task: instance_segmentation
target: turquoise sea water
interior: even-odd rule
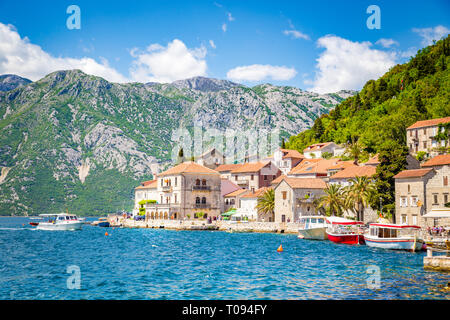
[[[174,231],[159,229],[122,229],[102,228],[85,225],[81,231],[38,231],[28,225],[29,218],[0,218],[0,299],[450,299],[450,293],[443,291],[443,285],[450,281],[450,274],[423,271],[423,253],[396,252],[360,246],[339,245],[326,241],[299,240],[295,235],[211,232],[207,231]],[[67,268],[73,265],[80,267],[81,289],[67,289],[67,280],[72,274],[67,273]],[[367,283],[368,277],[367,268],[372,265],[378,266],[380,271],[380,289],[369,289]],[[278,253],[276,249],[283,244],[284,252]],[[105,230],[111,235],[105,237]]]

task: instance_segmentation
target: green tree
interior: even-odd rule
[[[382,211],[383,215],[388,216],[392,216],[395,222],[395,181],[394,176],[401,171],[406,169],[407,163],[408,148],[404,145],[400,144],[395,141],[386,141],[380,148],[378,159],[381,163],[377,166],[376,173],[374,176],[376,192],[372,201],[371,204],[373,208],[377,208]],[[379,207],[380,199],[381,197],[381,202],[382,208]]]
[[[275,202],[275,196],[274,189],[270,188],[266,190],[262,196],[258,197],[257,202],[256,209],[263,214],[266,215],[272,216],[274,212]]]
[[[343,192],[343,188],[337,184],[331,184],[324,190],[325,194],[315,201],[315,205],[318,210],[323,209],[327,216],[342,216],[345,209],[345,197]]]
[[[363,154],[363,146],[359,139],[357,138],[353,138],[351,142],[347,143],[345,153],[347,155],[352,159],[354,159],[355,164],[358,164],[359,159],[360,159]]]
[[[357,219],[360,221],[364,221],[364,210],[369,206],[371,201],[376,193],[375,185],[372,180],[365,176],[361,176],[350,180],[351,184],[345,190],[347,207],[357,214]]]

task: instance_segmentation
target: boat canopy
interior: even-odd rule
[[[41,214],[38,216],[45,217],[60,216],[75,216],[75,214],[60,213],[57,213],[53,214]]]
[[[404,225],[390,224],[372,223],[368,226],[370,227],[374,226],[375,227],[387,228],[392,229],[418,229],[422,228],[420,226],[412,225]]]
[[[326,219],[328,223],[342,225],[363,225],[364,223],[360,221],[356,221],[340,217],[330,216],[332,217],[327,217]]]
[[[449,209],[445,208],[437,208],[433,209],[429,212],[421,217],[425,218],[450,218],[450,207]]]

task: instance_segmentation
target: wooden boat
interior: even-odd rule
[[[420,227],[415,225],[381,224],[383,223],[373,223],[369,225],[369,231],[365,233],[365,238],[366,244],[371,247],[396,250],[420,251],[422,248],[424,243],[423,239],[419,236]]]
[[[326,232],[327,226],[326,217],[322,216],[304,216],[300,218],[300,223],[301,225],[298,231],[299,233],[298,238],[304,239],[321,240],[325,240],[328,238]]]
[[[328,217],[327,219],[328,227],[326,231],[328,239],[333,242],[338,243],[355,245],[353,244],[364,244],[364,233],[361,227],[364,223],[360,221],[356,221],[348,219],[337,217]]]

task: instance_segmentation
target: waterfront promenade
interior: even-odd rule
[[[111,216],[107,218],[112,226],[121,226],[127,228],[162,228],[176,230],[214,230],[230,232],[247,232],[270,233],[282,233],[297,234],[298,232],[299,224],[295,223],[258,222],[224,221],[225,220],[215,221],[209,223],[205,220],[168,220],[160,219],[136,221],[132,219],[124,219],[123,217]]]

